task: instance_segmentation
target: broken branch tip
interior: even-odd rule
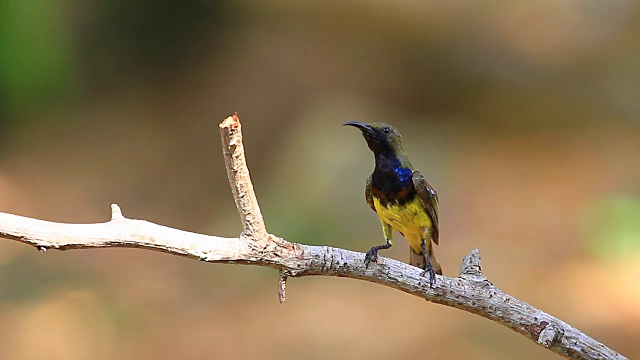
[[[219,127],[222,129],[227,128],[231,129],[238,128],[240,125],[240,120],[237,112],[233,115],[228,117],[220,123]]]
[[[111,205],[111,219],[112,221],[117,220],[124,219],[124,217],[120,208],[117,204],[116,205],[115,203]]]

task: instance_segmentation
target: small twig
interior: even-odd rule
[[[288,276],[288,272],[285,270],[281,270],[280,273],[278,287],[279,303],[284,303],[286,299],[286,283]]]
[[[267,239],[268,235],[264,222],[251,181],[245,157],[244,148],[242,139],[241,126],[237,113],[227,118],[219,125],[222,139],[222,145],[226,168],[232,191],[244,228],[244,234],[253,239]]]
[[[38,250],[55,249],[59,250],[106,247],[132,247],[149,249],[211,262],[246,264],[271,267],[280,271],[278,286],[280,302],[285,301],[286,281],[288,277],[301,277],[311,275],[337,276],[363,280],[397,289],[428,300],[477,314],[506,326],[547,348],[570,359],[625,359],[623,356],[560,320],[501,291],[487,280],[482,273],[479,251],[475,250],[464,259],[459,278],[438,276],[435,288],[430,288],[422,275],[423,270],[395,260],[380,257],[377,264],[365,268],[364,254],[337,248],[292,243],[267,233],[252,186],[244,155],[239,118],[235,115],[226,119],[220,126],[223,142],[223,150],[231,187],[243,223],[244,231],[239,238],[224,238],[191,233],[154,224],[146,221],[126,219],[116,204],[112,205],[112,220],[106,223],[94,224],[66,224],[43,221],[0,212],[0,236],[35,246]]]

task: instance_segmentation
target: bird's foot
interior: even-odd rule
[[[382,249],[389,249],[392,245],[391,246],[391,242],[388,238],[386,242],[384,245],[376,246],[372,247],[366,254],[364,264],[365,262],[365,267],[368,268],[369,264],[372,262],[377,263],[378,259],[378,251]]]
[[[378,248],[376,247],[372,247],[366,254],[364,262],[365,263],[365,267],[368,268],[369,264],[372,262],[377,263],[378,257],[377,252],[378,254]]]
[[[435,282],[435,271],[432,266],[427,266],[427,267],[422,274],[423,277],[427,277],[426,276],[428,272],[430,278],[429,280],[430,286],[432,289]]]

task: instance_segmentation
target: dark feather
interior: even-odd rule
[[[367,204],[369,205],[374,212],[377,212],[375,208],[374,203],[372,192],[372,180],[371,176],[367,179],[366,183],[365,192],[365,196]]]
[[[437,193],[433,187],[419,171],[415,170],[412,175],[412,181],[415,189],[433,225],[432,234],[432,238],[435,243],[438,244],[439,238],[438,209],[438,197]]]

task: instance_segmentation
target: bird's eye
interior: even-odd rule
[[[389,127],[385,127],[381,130],[386,134],[389,134],[390,130],[390,129]]]

